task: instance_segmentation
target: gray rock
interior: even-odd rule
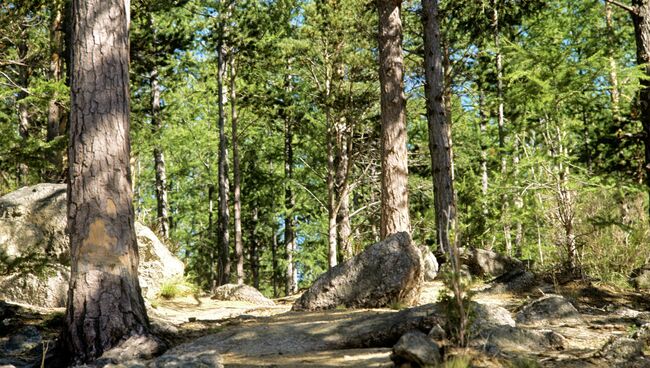
[[[41,344],[42,340],[42,336],[36,327],[32,326],[26,326],[10,337],[5,343],[1,350],[5,355],[19,355],[27,352],[30,350],[35,348]]]
[[[491,286],[485,291],[494,293],[513,292],[527,292],[533,289],[537,284],[537,280],[535,276],[531,271],[523,270],[513,270],[499,276],[491,281]]]
[[[436,366],[442,362],[441,354],[439,346],[425,334],[419,331],[410,331],[403,335],[394,346],[393,349],[394,359],[397,361],[404,361],[416,364],[418,366]]]
[[[632,271],[628,280],[633,287],[637,289],[650,289],[650,264],[646,264]]]
[[[618,337],[614,336],[599,350],[598,355],[603,358],[613,363],[622,363],[630,361],[637,357],[642,356],[644,344],[642,341],[626,337]]]
[[[160,354],[167,348],[165,344],[162,341],[155,337],[146,335],[140,335],[136,336],[133,336],[119,344],[115,347],[105,352],[99,359],[114,364],[118,364],[127,362],[151,359]]]
[[[478,348],[485,349],[492,354],[500,352],[521,353],[539,352],[551,350],[562,350],[566,348],[566,340],[562,335],[550,330],[532,330],[524,329],[507,325],[502,325],[482,329],[479,334],[470,340],[471,344]]]
[[[446,338],[446,333],[444,329],[438,324],[436,324],[436,325],[432,327],[428,334],[429,338],[430,338],[435,341],[440,342],[445,340]]]
[[[0,198],[0,270],[4,269],[8,274],[0,277],[0,299],[45,307],[64,307],[67,296],[70,258],[68,249],[69,241],[66,231],[67,218],[66,209],[66,186],[61,184],[40,184],[30,187],[24,187]],[[156,296],[162,283],[167,279],[182,276],[184,269],[183,263],[166,248],[150,229],[136,222],[135,228],[138,241],[140,256],[139,272],[142,291],[145,296],[151,298]]]
[[[428,247],[424,246],[419,247],[422,256],[424,271],[424,281],[430,282],[435,280],[438,274],[439,269],[439,265],[435,256]]]
[[[156,368],[222,368],[223,366],[222,360],[216,348],[211,348],[199,347],[189,344],[184,344],[167,352],[153,361],[149,367]]]
[[[394,303],[398,303],[410,305],[416,302],[420,293],[419,287],[423,281],[423,276],[420,251],[413,245],[409,233],[402,232],[390,236],[384,240],[369,247],[365,251],[351,259],[333,268],[318,278],[293,306],[293,310],[308,310],[331,309],[341,306],[361,308],[386,307]]]
[[[482,304],[474,302],[471,305],[473,316],[473,320],[470,326],[471,331],[478,331],[489,328],[499,326],[506,326],[515,327],[516,324],[509,311],[502,307],[494,305]]]
[[[572,304],[563,297],[559,295],[549,294],[537,299],[524,307],[517,313],[515,319],[518,324],[533,325],[546,325],[569,324],[581,323],[580,314]]]
[[[480,277],[495,277],[514,270],[520,269],[524,269],[524,265],[520,260],[491,251],[482,249],[463,249],[461,252],[461,263],[467,265],[469,270],[472,275]]]
[[[212,298],[213,299],[228,301],[243,301],[259,305],[272,306],[276,305],[273,301],[265,297],[263,294],[253,287],[246,285],[227,284],[220,286],[216,289]]]

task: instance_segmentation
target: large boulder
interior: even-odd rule
[[[359,255],[331,269],[326,273],[320,276],[308,290],[294,303],[293,310],[310,310],[331,309],[340,306],[362,308],[386,307],[396,303],[408,305],[416,302],[419,296],[419,290],[423,277],[422,264],[420,251],[413,245],[409,233],[401,232],[390,236],[378,243],[372,245]]]
[[[463,249],[461,252],[461,263],[467,266],[470,273],[475,276],[482,277],[496,277],[515,270],[520,270],[524,269],[524,264],[520,261],[514,258],[488,250],[482,249]]]
[[[232,284],[226,284],[218,287],[215,291],[212,299],[227,301],[242,301],[254,304],[268,306],[272,306],[276,304],[273,301],[267,298],[260,292],[252,286]]]
[[[39,184],[31,187],[24,187],[0,198],[0,299],[46,307],[65,307],[70,269],[69,240],[66,233],[67,215],[66,184]],[[184,275],[184,264],[171,253],[149,228],[136,222],[135,227],[140,253],[139,275],[143,294],[150,299],[158,293],[163,280]]]

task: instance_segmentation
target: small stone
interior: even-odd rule
[[[599,355],[606,360],[617,363],[621,363],[630,361],[637,357],[641,356],[644,345],[642,341],[636,340],[632,338],[624,337],[613,337],[599,350]]]
[[[440,364],[442,361],[440,349],[436,343],[426,335],[419,331],[413,331],[405,333],[393,348],[393,352],[395,356],[406,362],[414,363],[418,366],[434,366]]]
[[[258,305],[272,306],[276,305],[273,301],[267,298],[260,292],[252,286],[232,284],[226,284],[220,286],[216,289],[212,299],[228,301],[242,301]]]
[[[428,337],[437,342],[444,341],[446,338],[446,333],[444,329],[438,324],[436,324],[430,331],[428,335]]]

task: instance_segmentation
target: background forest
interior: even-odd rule
[[[345,260],[379,239],[380,197],[380,96],[377,60],[377,8],[371,0],[252,0],[226,1],[186,0],[132,0],[131,9],[132,174],[137,220],[152,226],[185,261],[189,279],[206,289],[239,278],[274,297],[308,285],[333,262]],[[446,108],[452,124],[454,180],[458,219],[451,236],[458,245],[492,249],[532,261],[541,272],[562,268],[606,282],[622,283],[650,252],[647,175],[638,95],[645,73],[637,64],[633,22],[628,12],[599,0],[476,0],[460,1],[442,0],[440,6]],[[65,0],[20,0],[0,3],[0,195],[38,182],[65,182],[66,175],[67,116],[69,109],[67,41],[70,8]],[[421,8],[420,1],[404,1],[403,12],[408,135],[410,210],[413,240],[434,250],[438,247],[425,106]]]

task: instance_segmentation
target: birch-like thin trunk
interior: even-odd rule
[[[260,286],[259,274],[259,270],[260,262],[258,249],[257,228],[259,220],[258,214],[259,210],[257,207],[252,209],[252,219],[250,229],[249,240],[250,244],[249,249],[249,259],[251,271],[252,279],[253,286],[258,290]]]
[[[400,14],[401,1],[391,0],[378,0],[379,22],[379,71],[381,94],[381,121],[382,125],[381,134],[381,218],[380,235],[382,239],[397,232],[405,231],[410,233],[410,220],[408,206],[408,163],[407,148],[406,107],[403,84],[402,25]]]
[[[231,119],[232,129],[233,168],[233,210],[234,214],[235,246],[236,272],[237,276],[237,284],[244,284],[244,255],[242,235],[241,212],[241,186],[240,163],[238,144],[238,116],[236,104],[236,79],[235,56],[233,50],[229,61],[231,73],[230,88]]]
[[[617,63],[615,57],[615,51],[612,46],[615,44],[615,38],[612,17],[612,12],[611,5],[607,2],[605,2],[605,15],[607,31],[607,39],[608,55],[610,67],[610,74],[612,111],[614,121],[620,121],[620,95],[617,71]]]

